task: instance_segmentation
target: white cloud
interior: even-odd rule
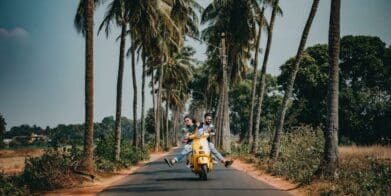
[[[16,28],[8,30],[4,28],[0,28],[0,39],[7,39],[5,40],[12,39],[25,39],[29,37],[29,33],[24,29],[20,27],[16,27]]]

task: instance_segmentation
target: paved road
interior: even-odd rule
[[[97,194],[103,196],[110,195],[153,196],[159,195],[160,196],[194,196],[220,195],[223,196],[249,196],[272,195],[289,195],[288,193],[280,190],[265,183],[261,182],[242,172],[230,168],[226,168],[220,165],[217,165],[212,172],[208,174],[208,181],[200,181],[196,175],[191,172],[189,168],[186,167],[184,162],[180,162],[172,168],[168,167],[162,158],[160,159],[149,163],[135,172],[114,185]],[[174,153],[177,152],[183,148],[178,148]]]

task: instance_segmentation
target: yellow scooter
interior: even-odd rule
[[[206,181],[207,179],[207,173],[211,171],[213,168],[213,164],[212,157],[210,152],[209,145],[207,138],[209,137],[209,133],[204,131],[201,135],[196,133],[189,135],[188,139],[193,139],[192,144],[192,152],[190,158],[190,165],[192,169],[192,172],[198,175],[199,175],[200,179]]]

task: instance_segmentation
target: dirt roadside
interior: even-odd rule
[[[95,195],[116,182],[135,172],[137,170],[142,167],[146,164],[150,162],[152,162],[164,156],[168,155],[169,152],[160,152],[158,153],[152,153],[150,154],[150,158],[148,161],[144,161],[133,167],[129,169],[123,170],[122,170],[111,176],[103,177],[104,176],[99,177],[93,182],[87,182],[82,184],[81,187],[72,188],[68,189],[60,189],[53,191],[43,193],[44,195],[49,196],[72,196],[76,195],[91,196]]]
[[[271,175],[259,170],[254,166],[251,164],[239,159],[234,159],[234,164],[233,162],[232,168],[243,172],[260,181],[262,181],[274,187],[278,188],[283,191],[286,191],[293,195],[298,196],[303,196],[308,195],[305,193],[307,192],[302,189],[297,186],[299,185],[290,182],[281,178],[275,176],[271,176]]]

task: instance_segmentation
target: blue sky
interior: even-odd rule
[[[59,124],[82,123],[84,119],[84,39],[76,33],[73,24],[73,17],[79,0],[37,0],[33,1],[19,0],[0,0],[0,113],[5,117],[7,124],[7,129],[17,125],[24,124],[53,127]],[[342,0],[341,35],[366,35],[379,36],[388,46],[391,42],[391,29],[389,24],[391,1],[387,0]],[[279,66],[289,58],[295,55],[303,27],[306,21],[312,1],[308,0],[280,0],[280,5],[284,12],[284,16],[277,18],[267,72],[275,75],[279,75]],[[106,38],[101,34],[95,38],[95,102],[94,121],[101,121],[104,116],[115,115],[115,96],[119,43],[114,41],[119,32],[115,30],[112,37]],[[329,13],[330,1],[321,1],[318,12],[311,30],[307,46],[319,43],[327,43]],[[123,115],[129,118],[132,116],[132,84],[130,76],[129,60],[127,58],[125,70],[123,96]],[[205,46],[193,41],[188,43],[197,49],[196,57],[201,60],[205,59]],[[105,6],[101,6],[96,12],[95,21],[97,27],[103,18]],[[151,107],[152,103],[150,95],[148,94],[146,106]],[[138,68],[138,86],[141,80],[140,68]],[[201,0],[200,3],[205,6],[211,1]]]

